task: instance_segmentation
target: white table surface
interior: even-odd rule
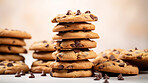
[[[35,78],[27,78],[31,75],[27,74],[25,76],[19,77],[15,78],[17,77],[13,77],[16,75],[0,75],[0,83],[103,83],[104,81],[104,79],[98,80],[100,81],[96,81],[95,82],[94,77],[80,78],[60,78],[50,77],[50,76],[48,73],[47,76],[43,77],[45,76],[39,76],[42,74],[34,74],[35,76]],[[108,79],[109,83],[148,83],[148,71],[143,71],[145,72],[140,72],[142,73],[136,76],[124,76],[124,79],[126,79],[121,81],[116,79],[118,78],[116,77],[110,77],[109,81]]]

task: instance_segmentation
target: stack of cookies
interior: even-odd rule
[[[60,14],[55,17],[52,21],[52,23],[60,23],[53,28],[53,32],[57,32],[59,33],[54,36],[53,35],[53,40],[57,40],[56,48],[57,50],[52,55],[55,59],[57,61],[51,64],[52,70],[52,72],[50,72],[51,76],[56,77],[88,77],[92,76],[92,71],[91,71],[93,64],[87,59],[92,59],[96,57],[96,53],[92,50],[89,50],[89,48],[95,48],[97,43],[89,39],[98,39],[99,37],[99,35],[98,34],[91,31],[91,30],[95,30],[95,25],[91,24],[92,23],[87,23],[87,21],[96,21],[99,19],[94,15],[90,13],[92,12],[88,11],[84,12],[86,13],[81,13],[79,9],[77,12],[73,12],[69,10],[66,14]]]
[[[52,57],[52,53],[56,50],[54,47],[55,46],[54,43],[55,45],[54,41],[45,41],[47,40],[42,41],[34,42],[29,49],[32,50],[36,51],[32,54],[32,56],[35,60],[36,59],[38,60],[32,63],[31,71],[35,73],[43,73],[41,72],[49,73],[51,70],[50,64],[53,62],[54,62],[55,59]]]
[[[25,32],[20,31],[16,30],[12,30],[4,29],[0,28],[0,74],[13,74],[21,71],[24,72],[28,72],[29,68],[28,67],[24,62],[25,58],[19,54],[22,53],[27,53],[27,50],[22,46],[26,46],[26,42],[25,44],[24,39],[31,39],[31,35]]]

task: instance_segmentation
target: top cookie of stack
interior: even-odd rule
[[[53,35],[53,40],[57,40],[56,49],[58,50],[51,55],[55,58],[56,62],[51,65],[53,69],[53,70],[50,74],[54,77],[88,77],[92,75],[91,69],[93,65],[88,59],[91,59],[96,57],[96,53],[92,50],[87,49],[90,48],[95,48],[96,46],[96,42],[89,39],[98,39],[99,37],[100,36],[96,33],[90,31],[93,30],[95,30],[95,25],[86,22],[90,21],[96,21],[98,20],[97,16],[93,15],[90,11],[86,11],[85,13],[81,13],[80,10],[77,10],[77,12],[73,12],[69,10],[66,14],[60,14],[55,17],[52,21],[54,23],[60,23],[53,28],[53,32],[57,32],[59,33],[54,36]]]

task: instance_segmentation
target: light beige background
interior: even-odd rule
[[[128,49],[137,47],[140,49],[148,48],[148,0],[0,0],[0,28],[16,29],[28,32],[32,35],[32,39],[30,40],[26,40],[27,44],[27,49],[34,41],[45,40],[51,40],[52,37],[55,33],[52,32],[52,28],[57,24],[55,23],[51,23],[51,19],[55,16],[60,13],[66,13],[68,9],[69,10],[75,11],[79,9],[83,12],[87,11],[85,10],[90,10],[91,12],[99,17],[99,21],[92,23],[96,25],[96,29],[94,32],[98,33],[100,35],[100,39],[96,40],[98,44],[97,48],[93,49],[98,53],[103,50],[111,48],[121,48]],[[33,60],[31,56],[32,51],[28,53],[30,54],[24,56],[26,56],[26,62],[30,65]]]

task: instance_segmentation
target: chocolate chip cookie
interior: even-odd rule
[[[55,62],[53,61],[47,61],[39,60],[32,63],[31,71],[35,73],[42,73],[43,70],[45,72],[48,73],[51,71],[51,66],[50,68],[51,63]]]
[[[95,29],[95,25],[94,25],[90,23],[83,22],[79,23],[60,23],[55,26],[52,31],[55,32],[65,31],[78,30],[94,30]]]
[[[30,71],[29,70],[29,67],[24,63],[20,61],[10,61],[4,60],[6,61],[1,61],[0,64],[0,74],[14,74],[21,71],[26,72]]]
[[[4,60],[17,61],[24,61],[26,59],[24,57],[18,54],[10,54],[4,53],[0,53],[0,61]]]
[[[49,41],[43,40],[45,41],[41,41],[35,42],[30,46],[29,50],[33,50],[42,51],[55,51],[57,49],[54,48],[55,44],[55,42],[53,41]]]
[[[0,44],[10,45],[14,45],[25,46],[26,44],[24,41],[24,39],[20,39],[12,38],[0,38]]]
[[[31,35],[25,32],[20,31],[18,30],[14,30],[4,29],[0,28],[0,37],[4,37],[15,38],[27,39],[31,39]]]
[[[82,39],[87,38],[94,39],[98,39],[99,37],[100,36],[96,33],[89,31],[74,31],[70,32],[60,32],[60,33],[55,35],[54,37],[53,35],[53,40],[64,39]]]
[[[96,42],[88,39],[78,39],[76,40],[66,40],[58,41],[56,45],[56,49],[67,49],[80,48],[95,48],[96,46]]]

